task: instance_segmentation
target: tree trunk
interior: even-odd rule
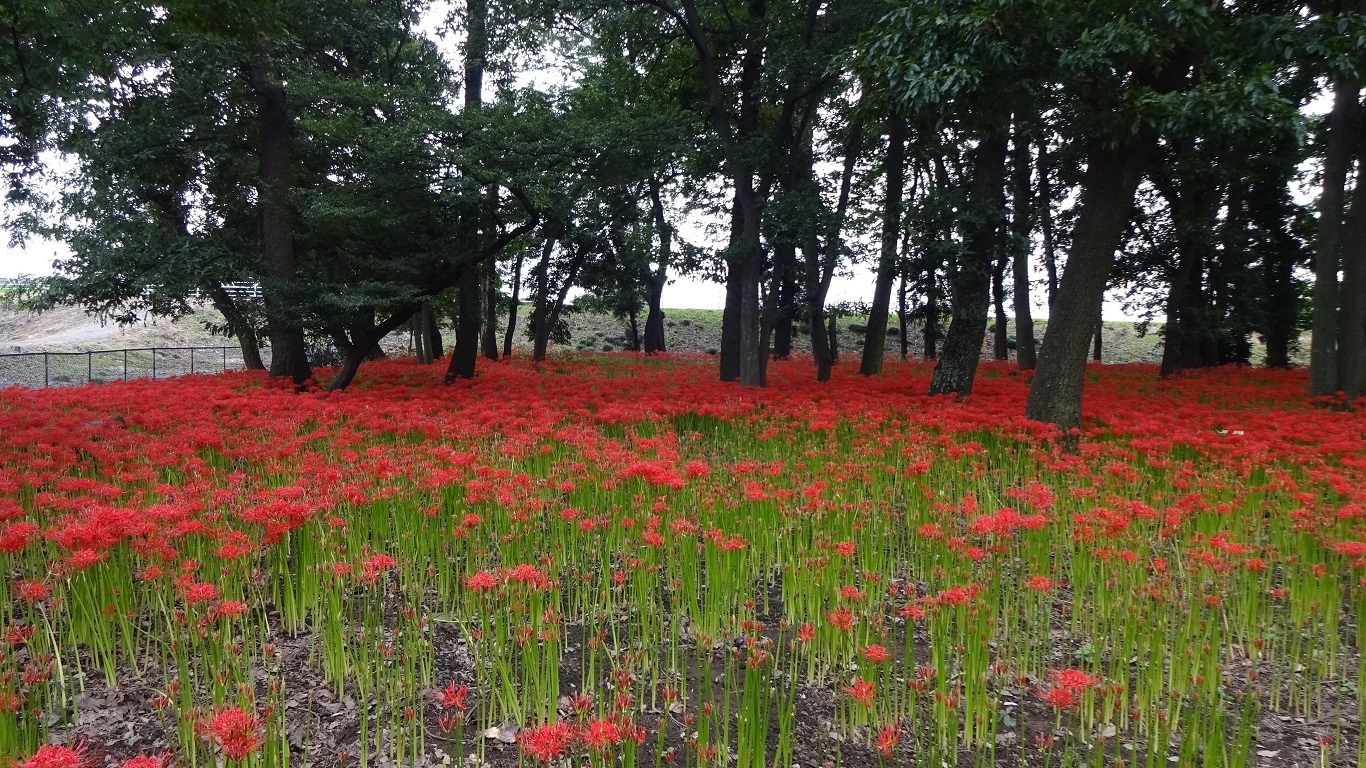
[[[886,332],[892,287],[898,270],[897,256],[902,222],[902,200],[904,191],[906,122],[899,114],[893,113],[888,118],[888,146],[885,175],[886,181],[881,238],[880,256],[876,273],[874,293],[865,332],[860,371],[865,377],[881,373],[885,349]]]
[[[1013,258],[1013,305],[1016,328],[1017,367],[1022,371],[1033,370],[1037,363],[1036,347],[1030,299],[1030,283],[1029,260],[1031,251],[1032,217],[1031,157],[1029,151],[1029,142],[1020,136],[1021,130],[1017,127],[1013,151],[1013,169],[1011,186],[1012,216],[1011,223]]]
[[[1047,338],[1040,353],[1037,372],[1031,385],[1026,406],[1026,418],[1053,423],[1066,433],[1081,426],[1081,400],[1087,347],[1095,327],[1116,251],[1121,242],[1133,209],[1135,194],[1149,155],[1156,145],[1156,137],[1145,131],[1126,144],[1112,149],[1097,144],[1089,152],[1071,251],[1049,319]]]
[[[740,318],[742,287],[738,250],[743,237],[743,218],[737,190],[732,205],[730,242],[726,255],[725,302],[723,310],[722,327],[719,354],[719,373],[721,381],[739,381],[742,351],[740,335]]]
[[[423,304],[422,315],[426,341],[426,347],[432,362],[445,356],[443,339],[440,332],[438,319],[431,303],[427,302]]]
[[[1004,306],[1005,293],[1004,284],[1004,273],[1010,257],[1009,250],[1001,248],[992,272],[992,297],[995,319],[993,330],[993,359],[1000,361],[1009,359],[1007,324],[1007,318]]]
[[[481,332],[481,312],[482,296],[479,263],[468,265],[457,282],[457,303],[455,339],[450,361],[445,378],[447,383],[459,379],[472,379],[475,375]]]
[[[926,292],[925,321],[923,332],[923,338],[924,356],[926,360],[936,359],[938,355],[937,344],[939,333],[939,313],[938,308],[939,300],[937,274],[938,268],[938,258],[932,261],[927,260],[925,279]]]
[[[1096,362],[1103,362],[1103,332],[1104,328],[1103,319],[1100,311],[1098,309],[1096,318],[1093,325],[1094,330],[1093,341],[1092,360]],[[1102,307],[1103,305],[1103,293],[1102,295]]]
[[[458,298],[455,337],[451,358],[445,378],[447,383],[459,379],[470,379],[474,377],[481,338],[481,305],[483,301],[481,262],[468,263],[457,282]],[[466,19],[467,35],[464,48],[464,109],[470,112],[482,107],[482,86],[488,46],[487,22],[488,18],[488,0],[466,0]],[[480,233],[469,231],[466,236],[476,240]]]
[[[435,358],[430,345],[430,335],[428,331],[429,323],[433,322],[430,318],[432,311],[430,305],[424,303],[420,311],[410,320],[414,342],[416,359],[418,364],[423,365],[432,364]]]
[[[1342,278],[1338,324],[1338,364],[1341,390],[1348,399],[1355,399],[1362,396],[1366,373],[1366,141],[1359,140],[1359,146],[1353,199],[1347,217],[1340,247]]]
[[[819,382],[829,382],[838,351],[833,341],[833,330],[828,331],[825,305],[828,292],[842,249],[841,231],[851,194],[853,176],[862,142],[862,121],[856,118],[851,126],[844,150],[844,161],[836,210],[824,233],[825,243],[822,249],[816,229],[809,229],[802,241],[803,256],[806,263],[806,285],[811,345]],[[804,157],[803,178],[815,189],[811,154],[807,153]]]
[[[667,282],[668,268],[672,258],[672,229],[665,217],[660,192],[660,185],[658,179],[652,177],[650,183],[651,213],[659,240],[658,266],[652,274],[650,287],[647,298],[647,314],[644,331],[644,351],[648,354],[666,352],[665,325],[665,315],[662,309],[662,292]]]
[[[260,143],[260,185],[258,189],[262,247],[262,265],[266,279],[262,286],[272,351],[270,377],[287,378],[300,386],[313,375],[307,356],[304,335],[294,294],[294,284],[296,269],[292,238],[291,193],[291,129],[285,90],[261,65],[251,65],[248,74],[255,95]]]
[[[762,354],[759,299],[762,267],[762,255],[760,233],[760,208],[757,196],[752,188],[752,179],[747,177],[740,180],[741,196],[741,206],[744,218],[744,232],[743,249],[740,257],[739,340],[741,349],[739,383],[745,386],[764,386],[764,358]]]
[[[796,256],[796,243],[786,242],[774,247],[774,274],[771,279],[774,283],[775,305],[773,327],[773,354],[775,358],[784,359],[791,357],[792,349],[793,319],[796,284],[794,279]]]
[[[225,290],[220,282],[214,280],[207,283],[207,291],[214,306],[224,317],[229,332],[238,339],[242,352],[244,367],[249,370],[266,370],[261,356],[256,331],[241,312],[232,296]]]
[[[536,282],[531,321],[533,348],[533,362],[538,363],[544,360],[550,335],[548,330],[543,329],[543,324],[548,320],[549,287],[549,267],[556,242],[555,238],[548,232],[542,248],[541,258],[535,272]]]
[[[512,277],[513,281],[511,299],[509,307],[507,326],[505,330],[503,344],[503,357],[511,357],[519,309],[521,278],[524,253],[519,249],[515,260]]]
[[[829,315],[826,331],[828,340],[829,356],[830,362],[832,366],[838,363],[839,353],[838,336],[837,315]]]
[[[381,339],[407,322],[411,322],[421,310],[417,305],[401,307],[401,308],[381,324],[367,331],[358,332],[352,339],[352,344],[342,367],[329,383],[326,389],[333,391],[344,389],[353,381],[362,362],[371,358]]]
[[[903,267],[900,272],[898,295],[898,331],[900,360],[904,362],[908,357],[909,350],[908,327],[908,284],[909,271],[904,255],[908,249],[908,243],[903,243]]]
[[[640,352],[642,348],[640,331],[638,324],[638,313],[633,310],[628,315],[628,350],[635,352]]]
[[[1047,299],[1050,312],[1058,291],[1058,275],[1052,209],[1051,186],[1047,161],[1047,139],[1040,139],[1037,162],[1039,175],[1039,207],[1044,261],[1047,278]]]
[[[951,277],[951,322],[945,338],[944,345],[933,372],[929,394],[934,395],[952,393],[963,398],[971,393],[981,355],[991,298],[990,294],[993,262],[1001,248],[1001,224],[1003,220],[1005,169],[1008,148],[1007,135],[1003,132],[983,138],[975,149],[968,205],[970,209],[962,224],[967,246],[960,255]]]
[[[1337,351],[1339,311],[1339,290],[1337,282],[1340,245],[1342,239],[1344,194],[1347,171],[1351,162],[1356,126],[1360,110],[1359,85],[1354,79],[1344,79],[1335,83],[1335,101],[1327,119],[1327,133],[1317,237],[1315,244],[1312,333],[1310,357],[1310,394],[1318,396],[1332,395],[1341,388]]]
[[[496,267],[496,260],[491,258],[485,262],[481,271],[482,293],[482,314],[481,353],[485,358],[495,361],[499,360],[499,354],[496,325],[498,292],[497,283],[495,279]]]
[[[1170,376],[1181,366],[1183,344],[1186,334],[1183,325],[1183,316],[1185,299],[1194,269],[1195,254],[1187,250],[1179,256],[1177,269],[1171,278],[1166,305],[1166,322],[1163,329],[1163,352],[1159,374],[1163,378]]]

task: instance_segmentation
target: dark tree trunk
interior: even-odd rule
[[[1009,261],[1010,253],[1006,248],[1001,248],[994,266],[992,276],[992,297],[995,319],[993,327],[993,356],[995,360],[1009,360],[1007,324],[1007,318],[1004,305],[1005,296],[1004,281],[1004,272]]]
[[[864,337],[860,373],[865,376],[877,375],[881,372],[885,350],[886,333],[892,288],[899,266],[897,262],[902,220],[902,200],[904,191],[906,123],[900,115],[894,113],[888,117],[888,147],[885,173],[886,183],[881,238],[880,254],[875,281],[875,288]]]
[[[457,379],[472,379],[475,375],[481,331],[481,312],[482,296],[479,264],[475,263],[466,267],[457,284],[457,303],[455,339],[450,361],[445,378],[448,383]]]
[[[584,258],[582,253],[572,252],[568,271],[553,300],[541,307],[540,316],[536,324],[536,332],[534,341],[533,360],[539,363],[545,359],[551,334],[559,322],[568,293],[574,285],[578,271]]]
[[[726,257],[725,303],[723,308],[722,329],[720,344],[719,374],[722,381],[739,381],[742,355],[740,324],[741,299],[743,290],[740,274],[740,259],[738,253],[743,236],[744,221],[737,190],[732,206],[730,242]]]
[[[1039,194],[1039,205],[1044,262],[1047,278],[1047,299],[1050,313],[1058,290],[1058,275],[1052,209],[1051,184],[1046,152],[1047,138],[1040,140],[1037,159],[1039,178],[1038,188]]]
[[[1104,327],[1102,318],[1099,311],[1093,325],[1094,332],[1093,339],[1092,360],[1096,362],[1103,362],[1103,331]]]
[[[963,224],[966,247],[959,257],[951,278],[951,321],[942,350],[933,372],[929,393],[933,395],[953,393],[962,398],[971,393],[981,355],[991,297],[990,293],[993,261],[1001,249],[1001,223],[1003,219],[1005,170],[1008,146],[1006,133],[1000,133],[983,138],[974,151],[973,169],[968,203],[971,209]]]
[[[1181,367],[1181,355],[1184,341],[1183,316],[1185,299],[1192,277],[1196,256],[1193,252],[1188,251],[1180,255],[1177,268],[1170,281],[1166,307],[1166,321],[1163,331],[1163,352],[1159,375],[1164,378],[1169,376]]]
[[[521,276],[523,263],[523,252],[519,250],[515,260],[512,277],[513,281],[511,299],[509,307],[507,326],[505,330],[503,344],[503,354],[504,358],[511,357],[517,323],[520,299]]]
[[[223,315],[229,332],[237,338],[242,351],[244,367],[249,370],[266,370],[261,356],[256,331],[240,310],[232,297],[223,287],[221,283],[215,280],[207,284],[208,293],[215,308]]]
[[[433,362],[445,356],[443,339],[439,327],[437,315],[429,302],[423,304],[422,315],[428,353]]]
[[[272,356],[270,377],[287,378],[300,386],[312,376],[294,291],[296,269],[292,238],[291,191],[291,129],[285,90],[261,65],[251,65],[248,72],[256,101],[260,146],[260,185],[258,189],[262,248],[262,265],[266,279],[262,284]]]
[[[1338,271],[1340,247],[1344,225],[1343,216],[1345,182],[1352,155],[1356,125],[1360,111],[1359,83],[1352,78],[1336,82],[1334,105],[1327,118],[1327,133],[1317,237],[1315,244],[1312,333],[1310,357],[1310,394],[1320,396],[1332,395],[1340,389],[1341,381],[1338,369],[1339,303]]]
[[[556,241],[548,232],[542,248],[541,258],[535,272],[535,291],[531,319],[531,326],[533,346],[533,362],[539,363],[545,359],[550,332],[542,326],[548,320],[549,290],[549,268]]]
[[[904,362],[908,357],[909,350],[908,327],[908,285],[909,269],[903,257],[903,267],[899,277],[898,302],[898,331],[900,360]],[[905,246],[902,253],[906,251]]]
[[[455,337],[450,361],[445,378],[447,383],[459,379],[470,379],[474,378],[481,337],[481,305],[483,301],[481,262],[474,262],[466,265],[457,283],[458,296]],[[464,48],[464,107],[466,111],[479,110],[482,105],[482,88],[488,45],[488,0],[466,0],[466,19],[467,37]],[[477,239],[478,233],[470,231],[465,236]]]
[[[924,356],[927,361],[938,357],[937,346],[939,335],[939,292],[937,276],[938,268],[938,259],[926,259],[925,282],[926,293],[925,322],[923,333]]]
[[[409,327],[415,361],[420,365],[425,365],[432,362],[426,351],[427,339],[423,329],[422,317],[419,313],[409,320]]]
[[[628,314],[628,347],[630,351],[639,352],[642,350],[641,337],[638,322],[638,314],[635,310]]]
[[[1037,363],[1036,347],[1030,299],[1030,281],[1029,262],[1033,221],[1032,212],[1031,160],[1028,141],[1021,136],[1021,130],[1017,127],[1013,150],[1013,168],[1011,186],[1012,215],[1011,224],[1013,259],[1013,305],[1016,328],[1017,367],[1021,370],[1033,370]]]
[[[829,355],[831,366],[838,363],[839,353],[838,336],[837,315],[829,315],[826,331],[828,341]]]
[[[665,315],[662,309],[662,292],[667,282],[668,268],[672,258],[672,229],[664,215],[658,179],[652,178],[650,183],[651,213],[659,240],[658,266],[653,273],[647,299],[648,308],[644,331],[644,350],[647,354],[654,353],[666,352],[665,325]]]
[[[1347,398],[1354,399],[1362,396],[1366,373],[1366,141],[1359,140],[1359,149],[1353,199],[1347,217],[1340,248],[1342,279],[1338,325],[1338,365],[1341,390]]]
[[[1144,132],[1127,144],[1114,148],[1094,146],[1089,153],[1071,251],[1049,319],[1047,339],[1041,350],[1037,372],[1031,385],[1026,406],[1026,418],[1055,424],[1066,433],[1081,426],[1081,391],[1084,382],[1087,345],[1093,333],[1114,259],[1133,210],[1135,194],[1148,158],[1156,144],[1156,137]]]
[[[776,246],[774,250],[774,259],[773,292],[776,293],[773,332],[773,356],[784,360],[792,355],[793,318],[796,287],[795,276],[796,244],[788,242]]]
[[[850,198],[855,167],[862,143],[862,122],[856,118],[851,126],[844,150],[844,161],[836,210],[824,234],[825,242],[822,249],[815,229],[810,229],[802,241],[805,267],[810,336],[813,356],[817,370],[817,380],[823,383],[830,380],[837,353],[833,328],[834,318],[828,318],[831,327],[828,331],[825,304],[834,271],[842,251],[842,228]],[[811,154],[804,155],[803,177],[814,190],[814,181]]]
[[[342,367],[328,384],[327,389],[333,391],[344,389],[353,381],[362,362],[372,357],[381,339],[404,324],[415,319],[420,311],[420,307],[416,305],[402,307],[385,321],[367,330],[359,331],[352,337],[350,350],[347,354]]]
[[[739,383],[748,386],[762,386],[764,382],[764,357],[762,353],[759,297],[761,284],[762,256],[759,225],[760,205],[749,178],[741,179],[743,189],[742,206],[744,221],[743,249],[740,256],[739,341],[741,349]]]
[[[499,360],[499,354],[496,323],[497,317],[497,303],[499,294],[495,278],[496,264],[495,259],[489,259],[483,266],[481,277],[482,285],[482,312],[481,353],[485,358],[495,361]]]

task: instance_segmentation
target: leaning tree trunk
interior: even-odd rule
[[[1340,245],[1344,226],[1343,215],[1345,181],[1352,154],[1353,134],[1360,109],[1358,81],[1346,79],[1336,82],[1334,105],[1327,118],[1327,132],[1318,230],[1315,245],[1312,331],[1310,357],[1310,394],[1320,396],[1333,395],[1341,386],[1336,345],[1339,335],[1339,290],[1337,281]]]
[[[521,277],[524,253],[519,249],[514,263],[512,279],[513,278],[511,298],[508,315],[508,319],[503,341],[503,358],[511,357],[515,337],[520,298]]]
[[[1026,406],[1026,418],[1052,423],[1067,433],[1081,426],[1081,393],[1085,377],[1086,354],[1101,306],[1115,255],[1128,224],[1146,161],[1156,144],[1156,137],[1146,132],[1120,147],[1093,146],[1089,153],[1070,255],[1051,311],[1046,340],[1040,353],[1038,369],[1030,388]]]
[[[1016,328],[1017,365],[1020,370],[1033,370],[1037,363],[1036,346],[1030,300],[1029,258],[1031,250],[1032,216],[1031,160],[1028,141],[1023,139],[1017,126],[1014,150],[1011,190],[1012,213],[1011,226],[1013,257],[1013,305]]]
[[[892,288],[898,269],[897,261],[902,219],[902,200],[904,191],[906,123],[900,115],[894,113],[888,117],[888,149],[886,159],[886,185],[883,214],[880,254],[875,281],[875,289],[866,326],[860,369],[861,375],[868,376],[881,374],[885,349],[886,333]]]
[[[1058,291],[1058,274],[1052,209],[1051,186],[1047,161],[1047,138],[1040,140],[1037,158],[1039,178],[1038,190],[1039,194],[1039,208],[1044,262],[1047,279],[1047,300],[1050,312]]]
[[[300,386],[313,375],[307,356],[304,335],[293,290],[296,273],[289,197],[291,193],[291,132],[285,89],[260,65],[251,65],[248,75],[255,95],[260,143],[260,186],[258,190],[262,242],[263,290],[272,356],[270,377],[288,378]]]
[[[1363,396],[1363,378],[1366,374],[1366,151],[1359,151],[1355,188],[1361,192],[1355,194],[1348,214],[1341,247],[1342,286],[1338,324],[1338,361],[1340,388],[1346,397],[1353,399]],[[1366,140],[1360,144],[1366,150]]]
[[[951,280],[951,320],[942,351],[933,372],[929,393],[933,395],[952,393],[963,398],[971,393],[981,355],[989,308],[993,259],[1001,247],[1000,241],[1008,135],[1000,133],[984,137],[975,149],[969,200],[970,212],[964,223],[967,246],[960,255]]]
[[[255,330],[238,307],[236,302],[219,281],[213,280],[207,283],[208,291],[211,301],[216,309],[224,316],[228,331],[238,339],[242,352],[244,367],[249,370],[265,370],[265,366],[261,357],[258,338]]]

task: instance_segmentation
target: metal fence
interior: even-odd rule
[[[17,385],[31,387],[66,386],[144,378],[156,379],[195,373],[216,373],[245,367],[240,346],[216,347],[152,347],[73,352],[28,352],[0,353],[0,387]],[[270,360],[270,347],[262,347],[260,356],[268,367]]]

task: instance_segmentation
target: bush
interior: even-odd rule
[[[851,324],[847,326],[848,330],[854,333],[866,333],[867,328],[863,325],[857,324]]]

